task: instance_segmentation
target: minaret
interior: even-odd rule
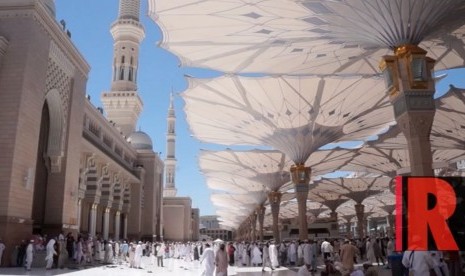
[[[175,132],[175,123],[176,119],[175,114],[173,102],[173,94],[171,94],[170,99],[170,103],[168,111],[167,124],[167,136],[166,134],[167,142],[166,147],[165,170],[165,182],[164,197],[175,197],[177,192],[175,185],[175,172],[176,168],[175,147],[175,141],[176,137]]]
[[[139,53],[140,42],[145,38],[145,31],[139,20],[140,8],[140,0],[120,0],[119,5],[119,14],[118,18],[112,25],[110,30],[114,40],[113,76],[112,79],[111,91],[103,93],[101,98],[108,119],[114,122],[127,138],[135,129],[139,115],[142,110],[143,104],[137,92],[137,80]]]

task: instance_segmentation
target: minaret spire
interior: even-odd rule
[[[174,100],[173,93],[171,93],[170,98],[170,102],[168,110],[167,123],[167,133],[166,137],[167,139],[166,148],[165,171],[165,182],[164,197],[175,197],[177,192],[175,185],[175,179],[176,163],[177,161],[175,155],[175,142],[176,138],[175,129],[175,124],[176,120],[174,106]]]
[[[143,104],[137,92],[137,79],[140,44],[146,35],[143,27],[139,20],[140,8],[140,0],[120,0],[119,5],[119,12],[117,20],[113,23],[110,30],[114,40],[113,73],[111,88],[111,92],[103,93],[101,99],[103,103],[108,119],[114,121],[125,136],[129,136],[135,129],[139,115],[142,110]]]

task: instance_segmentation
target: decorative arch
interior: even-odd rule
[[[49,109],[50,123],[47,147],[47,155],[50,159],[50,167],[51,173],[57,173],[61,171],[62,158],[64,154],[63,148],[64,134],[64,112],[62,108],[62,102],[61,98],[60,93],[57,89],[52,89],[46,94],[45,99]]]

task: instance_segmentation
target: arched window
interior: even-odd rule
[[[119,76],[119,80],[124,80],[124,68],[122,65],[120,68]]]
[[[133,68],[131,67],[129,67],[129,72],[128,79],[129,81],[133,81]]]
[[[121,64],[124,64],[125,62],[125,56],[122,56],[121,59]]]

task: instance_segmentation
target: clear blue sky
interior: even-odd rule
[[[141,21],[145,28],[146,37],[141,46],[140,53],[138,80],[138,91],[144,102],[144,109],[140,117],[138,126],[152,137],[155,152],[161,152],[164,159],[165,148],[166,118],[169,101],[169,95],[171,91],[178,93],[184,91],[187,85],[183,76],[186,74],[198,77],[211,77],[220,75],[219,73],[207,70],[178,67],[179,61],[174,55],[157,46],[157,42],[161,40],[161,33],[158,27],[147,15],[147,1],[141,0],[142,7],[141,16]],[[113,40],[109,31],[111,23],[117,19],[119,0],[56,0],[57,20],[64,19],[72,35],[72,40],[76,46],[91,66],[87,90],[92,102],[96,106],[101,106],[100,97],[101,93],[110,89],[111,81],[113,45]],[[203,144],[191,137],[183,109],[184,103],[180,97],[175,97],[175,104],[177,119],[176,129],[177,133],[176,154],[178,162],[176,183],[179,196],[192,196],[193,206],[199,208],[201,215],[215,214],[214,208],[209,199],[210,193],[198,168],[197,159],[200,148],[215,149],[222,149],[226,147]],[[451,83],[459,87],[465,87],[465,74],[463,70],[450,71],[448,77],[438,84],[438,95],[446,91]]]

